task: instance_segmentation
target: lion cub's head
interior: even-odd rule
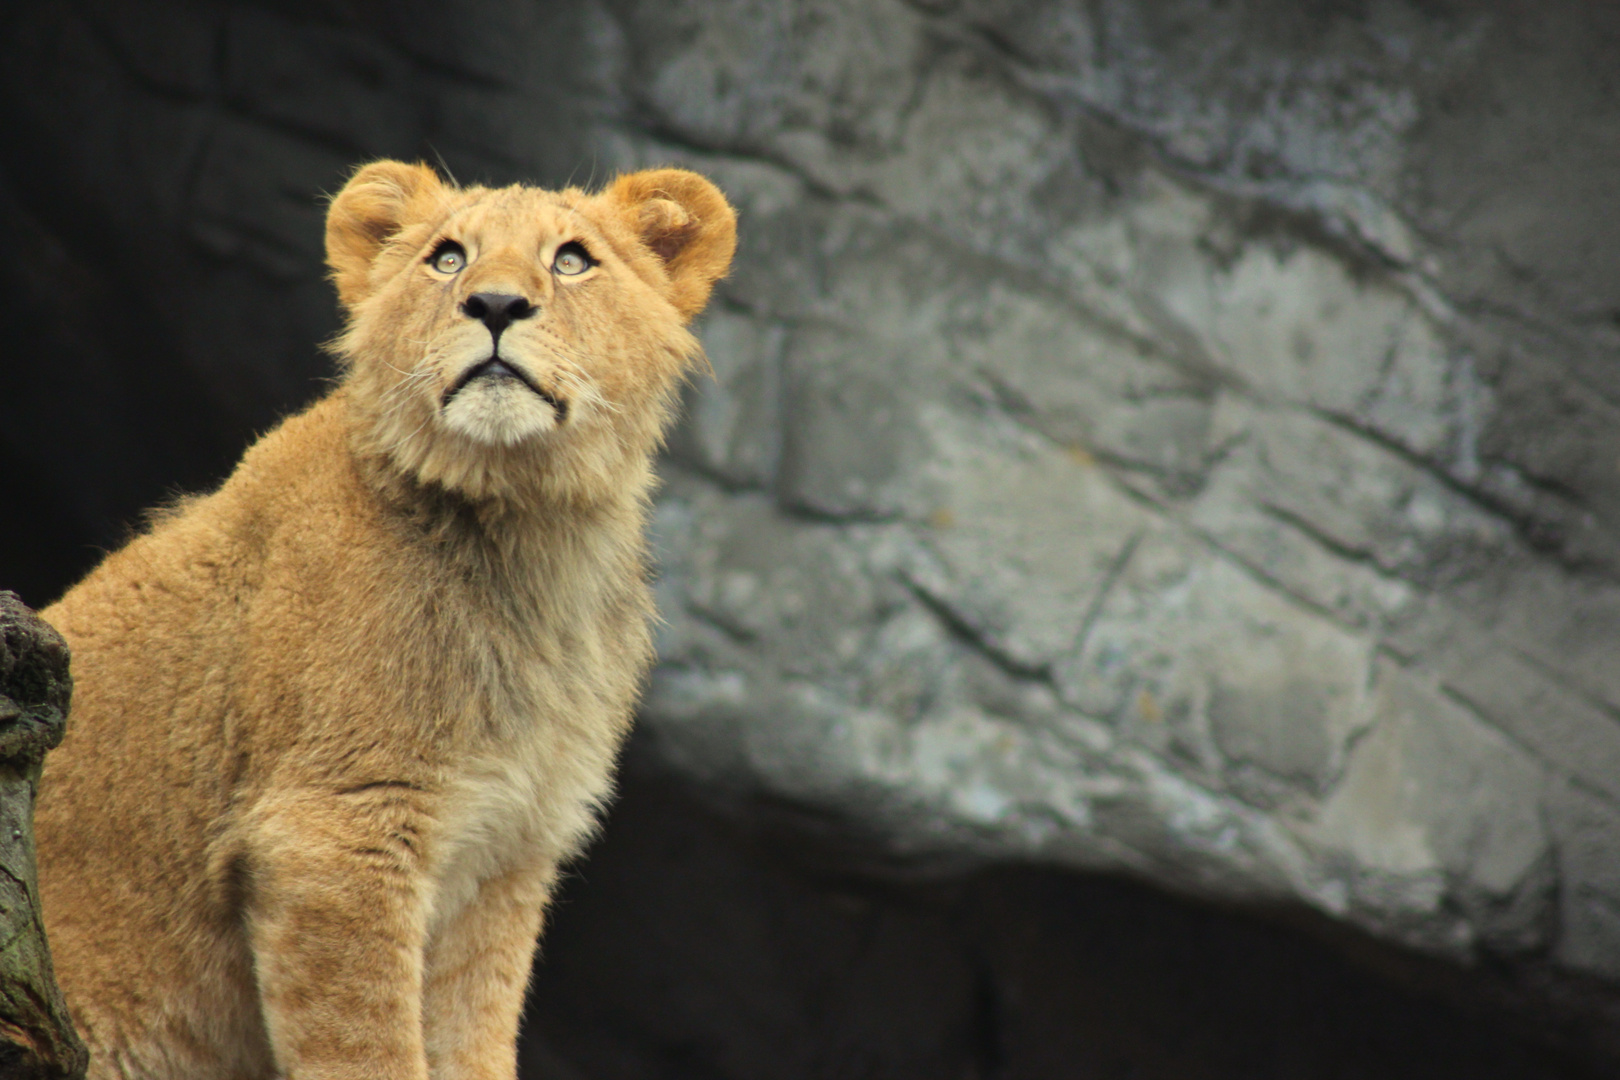
[[[575,499],[624,480],[624,468],[641,469],[667,425],[675,385],[700,350],[685,325],[704,308],[714,282],[727,273],[735,247],[735,214],[715,185],[693,173],[669,168],[624,175],[603,191],[461,188],[444,183],[426,166],[383,161],[363,167],[333,200],[327,222],[327,257],[350,324],[338,347],[361,440],[407,476],[479,499],[537,493]]]

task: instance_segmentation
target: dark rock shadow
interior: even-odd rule
[[[807,1080],[823,1078],[1058,1080],[1129,1077],[1138,1080],[1392,1080],[1464,1075],[1475,1080],[1572,1080],[1610,1074],[1568,1059],[1488,1006],[1386,977],[1381,945],[1342,940],[1172,897],[1140,884],[1037,867],[1005,867],[958,873],[893,864],[815,821],[775,807],[727,808],[633,752],[603,838],[564,886],[536,968],[522,1049],[524,1077],[570,1080]]]

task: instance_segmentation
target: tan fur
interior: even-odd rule
[[[358,171],[329,209],[327,255],[350,323],[338,347],[345,374],[334,392],[257,441],[221,489],[165,515],[45,613],[72,644],[77,692],[66,742],[47,761],[37,814],[42,898],[61,985],[93,1054],[92,1077],[511,1080],[519,1010],[543,910],[558,868],[589,836],[651,655],[643,529],[652,455],[670,417],[672,392],[699,349],[685,327],[729,265],[736,237],[733,211],[706,179],[673,169],[627,175],[601,193],[449,187],[425,167],[382,161]],[[491,356],[492,332],[461,305],[475,292],[523,295],[537,310],[503,330],[498,355],[552,399],[511,378],[459,379]],[[572,278],[551,269],[559,245],[580,242],[598,264]],[[465,246],[465,268],[440,274],[430,257],[444,238]]]

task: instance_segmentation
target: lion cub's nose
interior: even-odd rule
[[[471,295],[463,302],[462,309],[468,317],[482,321],[496,339],[514,321],[529,317],[536,312],[535,305],[518,295],[480,292]]]

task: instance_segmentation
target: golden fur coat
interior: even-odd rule
[[[518,1015],[544,908],[559,867],[589,835],[651,657],[644,523],[653,455],[669,420],[675,389],[700,350],[686,328],[732,260],[736,219],[722,195],[704,178],[677,169],[628,174],[600,192],[454,188],[425,167],[380,161],[359,171],[330,206],[326,249],[349,325],[338,346],[344,376],[332,393],[258,440],[219,491],[175,505],[44,614],[72,645],[77,692],[66,740],[47,762],[37,812],[41,894],[61,985],[92,1054],[92,1077],[512,1080]]]

